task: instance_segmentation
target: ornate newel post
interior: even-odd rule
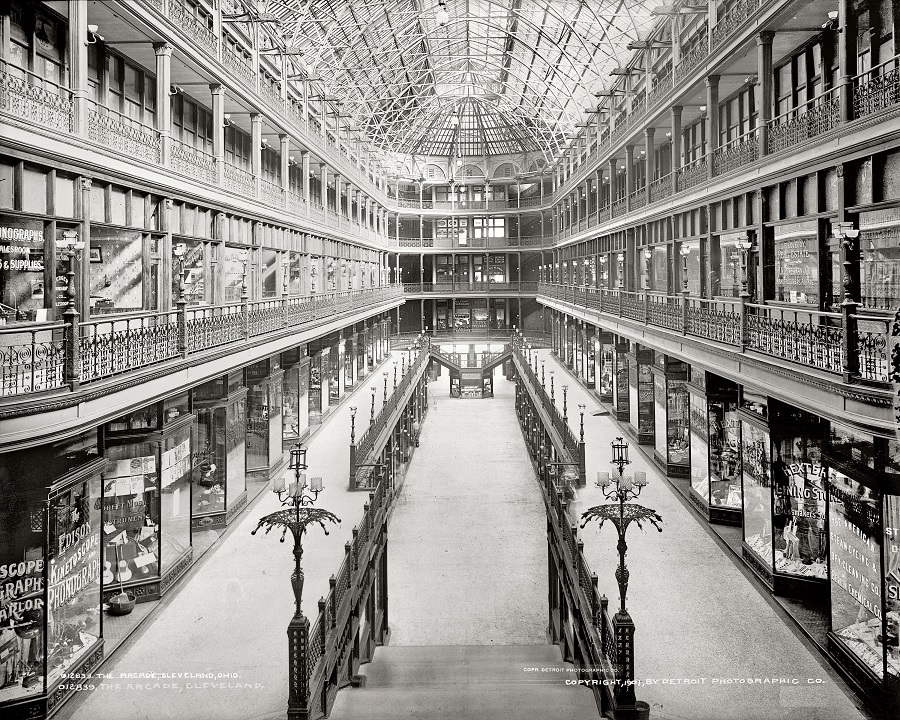
[[[649,704],[636,700],[634,681],[634,643],[635,625],[626,607],[626,598],[630,573],[625,562],[627,550],[626,532],[632,521],[640,528],[644,522],[649,522],[661,532],[662,517],[653,510],[627,501],[637,498],[647,483],[645,472],[635,472],[634,477],[624,476],[624,466],[631,463],[628,457],[628,443],[618,436],[612,444],[612,464],[618,468],[618,478],[614,483],[607,471],[598,473],[597,485],[611,503],[590,508],[582,514],[582,527],[592,520],[599,520],[599,530],[607,519],[615,525],[618,535],[617,550],[620,558],[615,574],[619,589],[620,601],[619,609],[613,617],[613,631],[616,643],[615,664],[615,691],[616,709],[609,715],[616,720],[649,717]]]
[[[302,540],[308,526],[317,524],[328,535],[326,523],[338,524],[341,520],[329,511],[312,506],[323,487],[321,476],[312,478],[308,485],[305,472],[308,467],[306,463],[306,449],[299,443],[290,452],[289,469],[294,471],[294,481],[286,488],[283,476],[273,481],[273,490],[281,502],[283,508],[261,518],[252,534],[264,527],[267,535],[274,527],[282,530],[280,541],[284,542],[286,534],[290,532],[294,541],[293,551],[295,566],[290,580],[295,600],[295,610],[287,630],[289,642],[289,675],[288,720],[310,720],[309,696],[310,692],[307,659],[310,623],[302,611],[302,596],[304,577],[301,562],[303,553]],[[320,601],[320,612],[324,604]]]

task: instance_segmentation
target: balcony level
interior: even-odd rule
[[[706,299],[688,296],[540,283],[537,302],[560,313],[553,321],[553,332],[561,332],[558,323],[581,321],[629,338],[744,385],[753,386],[771,395],[826,417],[837,417],[885,432],[893,432],[894,423],[889,382],[889,319],[855,314],[856,333],[847,332],[841,314],[755,304],[743,299]]]
[[[65,322],[28,324],[0,328],[0,434],[11,447],[31,443],[47,435],[63,436],[82,427],[95,426],[134,407],[180,391],[216,376],[353,324],[366,322],[403,303],[402,288],[394,285],[253,302],[187,308],[183,303],[176,311],[112,316],[79,323],[76,315],[67,314]]]

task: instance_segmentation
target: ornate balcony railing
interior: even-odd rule
[[[704,155],[677,170],[677,190],[682,191],[690,189],[705,182],[709,179],[708,163],[707,156]]]
[[[278,81],[274,83],[264,82],[261,78],[259,86],[259,94],[267,104],[279,114],[284,114],[284,100],[281,95],[281,85]]]
[[[79,324],[80,335],[81,381],[86,382],[163,362],[179,356],[179,330],[177,313],[171,312],[143,316],[93,320]]]
[[[759,158],[759,139],[757,131],[754,129],[716,149],[713,154],[713,170],[716,175],[724,174],[754,162]]]
[[[701,36],[698,37],[687,53],[683,53],[679,62],[675,69],[674,74],[675,82],[678,83],[692,72],[708,57],[709,49],[708,35],[705,31]]]
[[[0,112],[4,112],[49,130],[53,130],[68,133],[74,131],[74,112],[71,93],[68,89],[43,79],[32,73],[10,66],[4,62],[0,67]]]
[[[885,318],[858,316],[853,316],[857,326],[857,346],[859,370],[860,377],[866,380],[881,383],[888,383],[890,379],[890,321]]]
[[[747,347],[762,353],[811,367],[835,373],[843,372],[843,331],[841,315],[836,313],[801,311],[757,305],[748,305],[746,318],[747,330]]]
[[[287,197],[287,206],[289,211],[298,215],[305,215],[307,211],[306,202],[302,196],[293,192],[288,192]]]
[[[168,0],[168,15],[171,21],[192,39],[213,55],[217,54],[218,40],[215,34],[209,26],[203,22],[180,0]]]
[[[710,37],[711,49],[716,49],[738,30],[756,11],[760,6],[762,0],[740,0],[732,6],[724,16],[719,18],[717,23],[712,29]]]
[[[667,64],[663,70],[655,75],[652,82],[651,90],[647,97],[648,106],[651,107],[658,103],[670,93],[673,88],[673,74],[671,64]]]
[[[225,161],[223,172],[223,183],[225,188],[239,194],[254,198],[256,197],[256,185],[254,175],[250,172]]]
[[[285,206],[285,190],[281,185],[264,179],[260,179],[260,198],[267,203],[272,206],[280,208]]]
[[[161,163],[161,138],[156,130],[102,105],[90,101],[87,120],[88,139],[131,158],[155,164]]]
[[[647,191],[646,187],[641,187],[630,194],[629,199],[629,206],[631,211],[639,209],[643,207],[647,204]]]
[[[538,295],[614,316],[774,357],[833,374],[841,374],[846,366],[843,349],[844,331],[841,314],[810,311],[747,303],[740,300],[717,300],[590,288],[540,283],[537,291]],[[880,384],[888,381],[889,321],[883,318],[855,316],[858,327],[857,353],[859,361],[859,378]]]
[[[0,396],[14,396],[57,389],[65,386],[64,370],[66,357],[65,327],[59,324],[53,325],[42,324],[33,326],[12,326],[0,328]]]
[[[213,185],[217,184],[217,175],[216,160],[214,156],[172,138],[170,148],[170,162],[173,170],[184,175]]]
[[[670,173],[654,180],[650,184],[650,202],[652,203],[670,197],[673,193],[673,175]]]
[[[627,209],[627,198],[622,198],[612,203],[612,217],[615,218],[624,215]]]
[[[227,44],[222,46],[222,64],[227,68],[249,88],[256,89],[256,73],[251,65],[246,59],[231,48]]]
[[[784,113],[769,121],[768,136],[768,151],[774,153],[792,147],[808,139],[822,134],[838,126],[840,122],[840,107],[838,91],[832,89],[808,101],[801,106]]]
[[[222,346],[264,336],[296,331],[305,323],[368,307],[402,297],[402,287],[394,285],[368,289],[352,290],[228,305],[185,308],[182,312],[135,313],[96,318],[73,326],[64,323],[11,325],[0,328],[0,396],[15,396],[65,388],[72,382],[86,383],[162,363]],[[73,368],[74,378],[66,378],[66,366]],[[74,345],[68,338],[75,336]]]
[[[900,101],[900,56],[896,56],[857,76],[853,80],[853,105],[854,117],[858,118],[869,115],[896,104]]]

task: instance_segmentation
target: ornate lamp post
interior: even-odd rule
[[[679,253],[682,258],[682,292],[686,297],[688,294],[688,267],[687,263],[690,253],[690,249],[686,244],[682,243],[679,250]]]
[[[651,266],[652,255],[653,255],[652,251],[649,247],[644,250],[643,254],[645,261],[645,290],[650,290],[651,288],[650,274]]]
[[[375,385],[370,387],[371,393],[371,402],[370,421],[370,425],[374,423],[375,415],[375,403],[376,389]]]
[[[597,484],[606,499],[614,502],[589,508],[582,515],[581,527],[593,520],[598,520],[600,530],[607,519],[617,527],[619,562],[615,574],[619,588],[620,606],[613,619],[614,632],[616,641],[617,667],[618,674],[615,693],[619,708],[650,709],[647,704],[636,701],[634,689],[634,665],[633,646],[634,624],[626,608],[626,598],[629,576],[625,561],[627,549],[625,538],[629,524],[634,521],[639,528],[648,521],[661,532],[662,517],[653,510],[627,501],[636,499],[647,482],[645,472],[635,472],[633,478],[624,474],[624,467],[630,463],[628,456],[628,443],[618,436],[612,443],[612,464],[618,468],[618,479],[613,481],[608,472],[599,472]]]
[[[567,422],[567,397],[568,385],[562,385],[563,399],[563,418],[564,422]]]
[[[242,265],[241,297],[240,298],[243,303],[246,303],[249,298],[247,282],[247,269],[249,254],[248,250],[244,249],[239,251],[239,259]]]
[[[384,386],[383,405],[386,405],[387,400],[388,384],[388,373],[386,370],[383,374],[384,382]]]
[[[541,359],[541,382],[542,388],[545,387],[545,361]]]
[[[57,248],[65,252],[66,259],[68,260],[67,281],[65,296],[67,301],[66,308],[63,314],[67,319],[77,316],[76,301],[77,294],[75,284],[75,260],[78,254],[85,246],[84,241],[78,239],[78,233],[74,230],[64,230],[62,234],[62,239],[57,241]]]
[[[393,361],[393,389],[396,390],[397,384],[397,365],[398,365],[397,361]]]
[[[353,406],[350,407],[351,421],[351,439],[350,441],[351,445],[355,445],[355,419],[357,411],[357,408]]]
[[[295,600],[295,611],[288,627],[289,647],[289,685],[288,720],[302,720],[308,717],[309,711],[307,704],[309,693],[308,680],[306,672],[306,650],[308,643],[310,621],[303,615],[301,604],[304,576],[301,564],[303,551],[302,542],[304,533],[310,525],[318,525],[328,534],[326,523],[339,524],[340,520],[334,513],[312,506],[323,488],[322,477],[311,478],[308,485],[306,477],[306,451],[299,442],[290,452],[289,469],[294,471],[294,480],[286,489],[284,477],[274,480],[273,490],[281,502],[282,509],[262,517],[253,531],[253,536],[263,527],[267,534],[273,529],[281,529],[281,543],[289,530],[293,536],[295,567],[291,579]]]
[[[555,396],[554,381],[554,377],[555,371],[550,369],[550,389],[551,401],[555,406]]]
[[[176,272],[178,277],[178,295],[176,301],[176,305],[180,311],[186,303],[184,295],[185,288],[184,281],[184,256],[186,252],[186,243],[179,243],[172,247],[173,261],[173,272]]]
[[[580,416],[580,442],[584,443],[584,416],[586,405],[584,404],[580,404],[578,405]]]
[[[748,256],[753,244],[752,240],[748,234],[738,239],[737,246],[740,252],[741,280],[741,288],[740,297],[746,299],[750,299],[750,294],[748,288],[749,277],[748,276]]]

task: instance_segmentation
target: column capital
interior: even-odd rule
[[[645,129],[644,131],[645,137],[652,139],[654,137],[655,133],[655,128],[651,126],[646,128]]]
[[[261,123],[264,116],[260,113],[251,113],[250,116],[251,123]]]
[[[772,44],[774,37],[775,32],[771,31],[763,31],[758,34],[756,39],[758,45],[768,44]]]
[[[670,113],[674,116],[680,117],[682,113],[683,108],[679,105],[674,105],[670,107]]]
[[[166,56],[171,57],[174,47],[168,43],[164,42],[157,43],[153,43],[153,47],[156,55],[159,56]]]
[[[705,83],[707,87],[718,87],[720,79],[719,75],[714,74],[712,75],[708,75],[705,79]]]
[[[225,90],[225,86],[221,84],[214,84],[209,85],[210,92],[214,95],[224,95]]]
[[[92,186],[92,178],[85,177],[81,177],[80,180],[82,190],[90,190]]]

